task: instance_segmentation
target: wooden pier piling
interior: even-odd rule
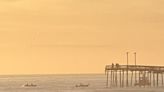
[[[161,74],[162,84],[163,87],[163,71]]]

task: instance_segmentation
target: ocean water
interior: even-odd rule
[[[76,74],[72,75],[7,75],[0,76],[0,92],[144,92],[164,92],[164,88],[127,88],[106,88],[106,76],[103,74]],[[23,85],[27,84],[28,83],[32,83],[37,85],[37,87],[24,87]],[[76,84],[80,84],[79,83],[85,84],[89,84],[89,87],[75,87]]]

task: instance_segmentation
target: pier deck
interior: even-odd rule
[[[128,71],[143,71],[156,72],[164,72],[164,66],[152,66],[138,65],[119,65],[117,66],[107,65],[105,68],[106,71],[111,70],[127,70],[128,68]]]

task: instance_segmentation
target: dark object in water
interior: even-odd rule
[[[89,84],[84,84],[80,83],[80,84],[75,85],[75,87],[89,87]]]
[[[29,84],[28,83],[22,86],[27,87],[36,87],[38,85],[34,84],[31,84],[33,83]]]

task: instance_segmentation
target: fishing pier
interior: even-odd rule
[[[138,65],[136,63],[136,52],[135,55],[135,64],[133,65],[129,65],[128,62],[128,52],[127,55],[127,65],[119,65],[118,63],[114,64],[113,63],[110,65],[106,65],[105,68],[105,73],[107,77],[106,80],[106,87],[118,87],[122,88],[129,87],[162,87],[164,86],[163,73],[164,75],[164,66],[154,66]]]

